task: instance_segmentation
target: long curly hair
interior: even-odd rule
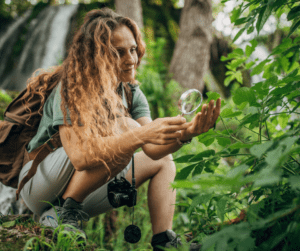
[[[41,96],[42,102],[41,111],[46,99],[45,95],[46,91],[61,82],[61,107],[64,117],[64,124],[73,129],[79,140],[78,145],[88,157],[101,161],[97,153],[107,153],[107,149],[101,142],[104,137],[117,135],[118,119],[122,119],[126,126],[125,117],[131,117],[127,110],[122,109],[123,106],[121,98],[116,91],[120,81],[118,78],[120,71],[119,62],[120,58],[117,50],[113,46],[111,42],[112,32],[118,27],[125,24],[132,32],[137,44],[137,49],[138,61],[136,67],[138,67],[145,52],[145,45],[138,27],[136,23],[129,18],[124,17],[107,8],[89,11],[86,15],[83,24],[77,32],[74,37],[66,58],[61,66],[56,66],[49,72],[43,72],[29,79],[27,87],[27,91],[24,97],[32,97],[36,94]],[[71,126],[67,121],[68,109],[71,122]],[[67,133],[68,140],[70,140],[70,133]],[[129,83],[124,83],[127,89]],[[108,168],[105,162],[102,160],[103,164]],[[138,84],[134,80],[132,84]],[[84,141],[86,146],[83,148]],[[114,159],[115,156],[109,156]]]

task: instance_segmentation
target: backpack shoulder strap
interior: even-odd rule
[[[24,186],[35,174],[37,170],[38,166],[50,153],[54,151],[58,148],[62,146],[61,140],[60,139],[59,132],[56,132],[52,137],[41,146],[31,152],[29,155],[30,160],[34,160],[33,161],[32,165],[27,174],[22,180],[19,184],[18,188],[16,192],[16,201],[17,199],[18,201],[20,192]]]

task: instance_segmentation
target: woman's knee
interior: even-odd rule
[[[176,166],[173,160],[173,158],[172,154],[170,154],[161,159],[162,161],[162,168],[165,169],[171,174],[175,177],[176,173]]]

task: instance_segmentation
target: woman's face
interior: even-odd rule
[[[119,65],[121,69],[120,76],[118,76],[120,81],[127,82],[134,81],[136,68],[138,60],[137,49],[137,45],[134,36],[132,32],[127,26],[123,25],[117,27],[112,33],[111,43],[117,50],[120,57],[120,65]]]

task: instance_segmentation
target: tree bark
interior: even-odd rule
[[[189,89],[192,88],[200,90],[198,91],[203,91],[204,85],[203,77],[208,68],[210,57],[210,50],[212,39],[212,5],[211,0],[185,0],[185,5],[182,11],[180,22],[180,32],[178,40],[175,47],[169,70],[171,77],[178,82],[185,88]]]
[[[130,18],[134,20],[142,31],[143,27],[143,18],[142,9],[141,0],[115,0],[116,11],[117,13]]]

